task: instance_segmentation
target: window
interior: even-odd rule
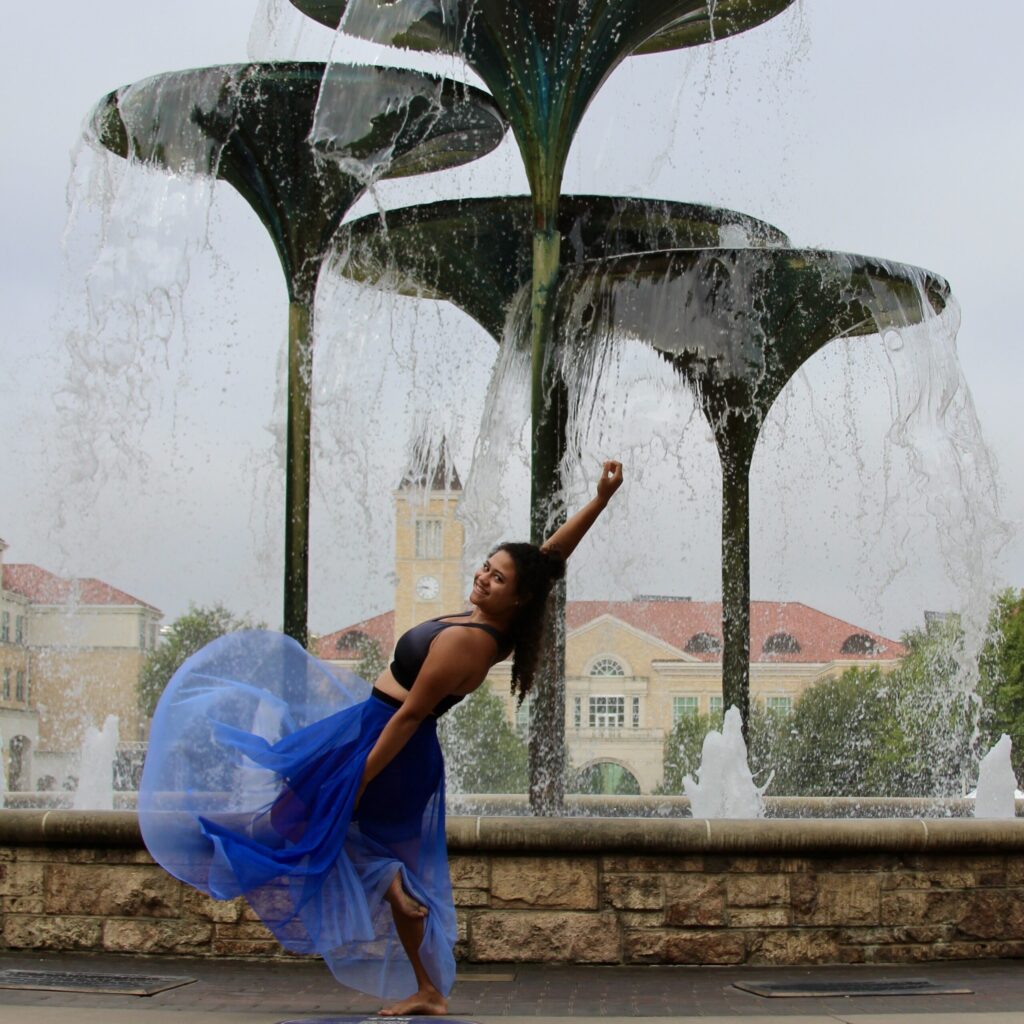
[[[415,558],[420,559],[438,559],[443,557],[443,521],[439,519],[416,519],[415,524]]]
[[[623,677],[625,674],[624,669],[620,662],[613,658],[609,657],[603,657],[595,661],[590,670],[591,677]]]
[[[157,645],[157,628],[155,624],[151,624],[149,627],[149,646],[151,650],[155,650]]]
[[[697,715],[699,710],[699,698],[696,696],[673,696],[673,724],[677,723],[684,717],[693,717]]]
[[[882,648],[869,635],[862,633],[853,634],[846,638],[841,648],[841,653],[852,655],[873,655],[881,652]]]
[[[11,672],[10,668],[5,668],[3,672],[3,679],[2,700],[10,700],[11,696],[11,687],[10,683],[11,679]]]
[[[0,641],[5,642],[9,642],[10,638],[10,615],[9,611],[3,611],[0,617]]]
[[[636,729],[639,728],[640,722],[640,699],[636,696],[632,696],[632,728]]]
[[[582,698],[577,696],[573,698],[573,727],[577,729],[581,728],[582,716]]]
[[[792,707],[792,698],[788,696],[769,696],[766,700],[766,707],[769,713],[784,716],[790,714]]]
[[[25,701],[25,673],[22,669],[17,672],[16,683],[16,688],[15,699],[20,702]]]
[[[25,631],[24,627],[25,623],[25,617],[18,615],[15,620],[15,642],[21,644],[25,642]]]
[[[624,728],[625,720],[625,698],[621,696],[595,696],[589,698],[589,727],[601,729]]]
[[[765,640],[762,649],[764,654],[788,654],[799,653],[801,648],[796,638],[789,634],[784,632],[780,632],[771,635]]]
[[[522,736],[527,735],[532,721],[533,713],[533,707],[531,695],[527,695],[523,702],[515,707],[515,726],[516,732]]]
[[[722,715],[724,707],[723,696],[709,696],[709,713]]]
[[[139,645],[140,649],[145,650],[146,648],[146,622],[140,618],[138,626]]]
[[[717,637],[705,632],[700,632],[690,637],[685,645],[684,650],[688,653],[694,654],[699,653],[717,653],[721,651],[721,643]]]

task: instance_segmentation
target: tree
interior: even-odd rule
[[[526,793],[528,777],[528,755],[526,743],[507,721],[503,702],[484,684],[440,720],[438,733],[448,767],[449,783],[457,793]]]
[[[981,717],[982,744],[986,749],[995,743],[1003,732],[1010,736],[1012,744],[1011,762],[1018,781],[1024,781],[1024,591],[1010,588],[997,595],[991,615],[989,637],[981,653],[979,671],[979,691],[984,705]]]
[[[723,717],[720,712],[709,715],[681,715],[665,738],[663,749],[663,781],[656,791],[667,794],[681,794],[683,790],[683,779],[688,775],[693,776],[700,763],[701,750],[705,736],[713,729],[721,729]]]
[[[190,604],[188,611],[173,622],[159,646],[149,654],[143,666],[138,683],[138,695],[140,708],[146,716],[151,716],[161,695],[175,672],[186,659],[211,641],[227,633],[260,626],[245,618],[236,618],[222,604],[218,603],[208,607]]]

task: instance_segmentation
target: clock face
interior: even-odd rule
[[[426,601],[431,601],[437,598],[440,590],[440,585],[437,579],[432,576],[424,576],[419,578],[416,584],[416,594],[419,599]]]

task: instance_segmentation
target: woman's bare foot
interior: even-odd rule
[[[448,1005],[446,1000],[435,988],[422,989],[409,998],[377,1011],[380,1016],[447,1015]]]
[[[420,904],[409,895],[404,889],[401,882],[401,876],[399,872],[394,878],[387,891],[386,898],[393,908],[394,912],[408,918],[419,919],[425,918],[428,913],[428,909]]]

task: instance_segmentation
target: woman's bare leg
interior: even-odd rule
[[[401,885],[401,872],[397,872],[384,897],[390,904],[398,936],[413,968],[418,988],[415,995],[378,1011],[383,1016],[442,1015],[447,1014],[447,1002],[431,981],[419,957],[419,948],[423,939],[424,927],[423,923],[428,911],[407,893]]]

